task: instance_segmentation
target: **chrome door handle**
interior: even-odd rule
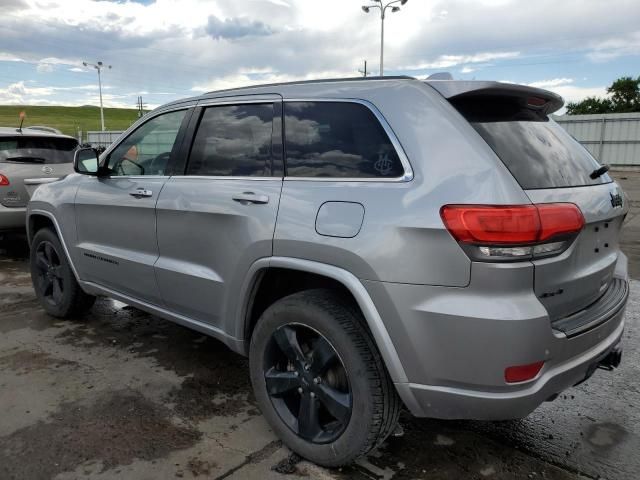
[[[241,194],[237,194],[232,197],[233,200],[238,202],[244,205],[251,204],[265,204],[269,202],[269,197],[266,195],[257,195],[253,192],[244,192]]]
[[[141,187],[136,189],[136,190],[129,193],[132,196],[138,198],[148,197],[152,197],[153,193],[151,190],[147,190],[147,189]]]

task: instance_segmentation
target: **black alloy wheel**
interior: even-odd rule
[[[284,423],[297,435],[309,442],[316,444],[323,444],[333,442],[343,433],[348,424],[352,414],[353,400],[348,377],[343,364],[336,350],[324,336],[310,327],[299,324],[286,324],[274,331],[265,351],[263,367],[267,392],[274,408]]]
[[[60,257],[53,244],[48,241],[44,241],[38,244],[35,254],[36,258],[35,266],[37,274],[35,282],[41,296],[44,300],[52,305],[59,305],[63,301],[65,285]]]

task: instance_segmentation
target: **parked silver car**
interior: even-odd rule
[[[628,295],[627,260],[618,245],[619,232],[628,209],[620,188],[588,153],[548,116],[562,106],[562,98],[541,89],[492,82],[432,81],[389,77],[271,85],[217,92],[163,106],[141,119],[99,157],[93,150],[79,150],[75,166],[79,174],[37,189],[27,209],[33,285],[45,311],[64,318],[89,308],[96,295],[111,297],[222,340],[232,350],[248,356],[256,399],[270,425],[290,449],[319,464],[333,466],[348,463],[382,442],[394,429],[403,404],[413,415],[450,419],[510,419],[524,417],[544,401],[589,377],[599,367],[611,369],[620,363],[623,314]]]
[[[30,195],[38,185],[54,181],[63,176],[73,172],[73,157],[79,142],[75,139],[62,134],[57,130],[46,127],[34,126],[20,129],[4,127],[0,127],[0,232],[20,230],[25,230],[25,211]]]

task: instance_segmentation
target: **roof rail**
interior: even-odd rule
[[[369,76],[367,77],[352,77],[338,78],[322,79],[304,80],[263,84],[259,84],[247,86],[211,91],[205,93],[204,95],[215,93],[248,89],[267,87],[311,84],[324,83],[349,82],[383,80],[416,80],[416,77],[406,76]]]
[[[61,135],[62,133],[61,131],[52,127],[44,126],[35,125],[31,126],[23,127],[23,129],[35,130],[40,131]]]

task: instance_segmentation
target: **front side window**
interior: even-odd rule
[[[398,155],[385,131],[373,113],[365,106],[357,103],[341,102],[286,102],[285,107],[285,135],[287,176],[296,177],[381,178],[396,178],[403,175],[403,168]]]
[[[218,176],[271,176],[272,162],[272,137],[274,110],[273,103],[267,104],[248,104],[210,107],[205,109],[193,143],[186,174],[191,175]]]
[[[168,163],[181,125],[187,111],[181,110],[160,115],[146,122],[131,134],[110,153],[108,166],[111,174],[116,176],[131,175],[165,175]]]

